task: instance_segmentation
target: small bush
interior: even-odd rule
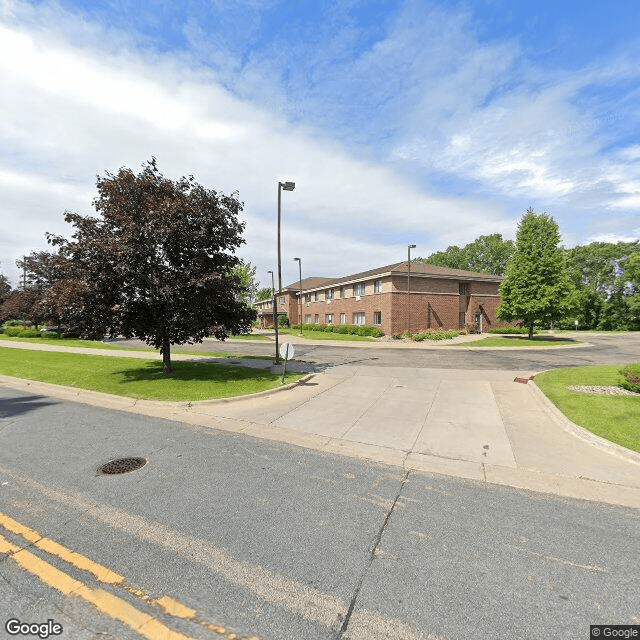
[[[279,328],[280,327],[289,327],[289,320],[286,316],[280,315],[279,315],[277,320]]]
[[[22,321],[18,320],[9,320],[4,323],[4,325],[5,327],[10,326],[20,326],[22,325]]]
[[[459,335],[467,335],[467,330],[445,330],[441,331],[433,330],[428,330],[423,332],[418,332],[411,337],[415,341],[422,341],[426,339],[431,340],[440,340],[451,339]]]
[[[53,339],[62,339],[63,337],[63,333],[54,331],[48,331],[40,334],[42,338]]]
[[[326,325],[324,325],[324,329],[322,329],[326,332],[333,332],[334,330],[334,325],[328,324]]]
[[[622,375],[622,380],[619,385],[623,388],[636,393],[640,393],[640,363],[626,365],[619,371]]]
[[[517,326],[508,326],[504,327],[497,327],[489,329],[487,333],[496,334],[521,334],[528,335],[529,331],[527,327]],[[534,334],[538,333],[538,329],[534,329]]]
[[[11,337],[18,337],[20,336],[22,331],[23,331],[22,327],[14,325],[5,326],[4,329],[4,334]]]

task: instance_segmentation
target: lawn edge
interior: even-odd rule
[[[534,380],[530,380],[528,384],[534,394],[541,402],[545,408],[560,425],[565,431],[603,451],[607,452],[628,462],[640,465],[640,453],[636,452],[593,433],[587,429],[569,420],[565,415],[546,395],[536,384]]]
[[[187,408],[197,406],[201,404],[222,404],[244,399],[252,399],[287,390],[306,382],[317,374],[305,374],[294,382],[257,392],[222,398],[215,398],[189,401],[159,400],[151,398],[137,398],[130,396],[111,394],[103,392],[40,381],[28,378],[21,378],[0,374],[0,384],[25,391],[47,395],[71,401],[86,404],[94,404],[91,399],[107,401],[109,405],[119,405],[123,407],[131,407],[141,403],[154,404],[159,407],[174,408]],[[99,401],[97,406],[106,406]]]

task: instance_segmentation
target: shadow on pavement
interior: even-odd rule
[[[34,395],[32,396],[15,397],[5,398],[0,398],[0,419],[4,419],[12,417],[34,410],[59,403],[49,399],[44,402],[36,402],[46,398],[46,396]]]

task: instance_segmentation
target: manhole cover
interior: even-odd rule
[[[146,465],[147,461],[146,459],[139,457],[130,457],[128,458],[117,459],[108,462],[99,468],[99,472],[103,474],[121,474],[130,472],[141,468]]]

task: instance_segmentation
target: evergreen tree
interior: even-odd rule
[[[564,250],[559,247],[560,238],[558,226],[551,216],[545,213],[537,215],[530,207],[520,220],[516,241],[515,251],[508,263],[505,277],[500,286],[501,302],[497,310],[497,318],[506,321],[521,320],[529,330],[529,338],[533,337],[534,324],[544,324],[562,319],[572,308],[572,286],[567,273]]]

